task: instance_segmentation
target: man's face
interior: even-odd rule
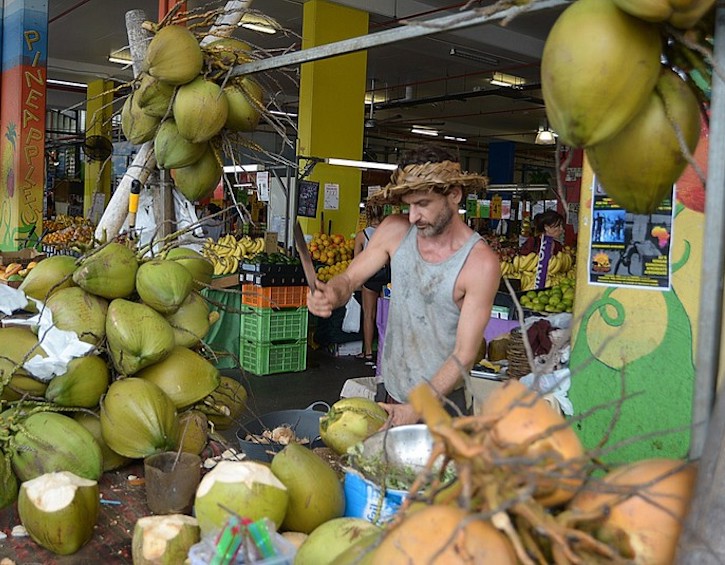
[[[420,193],[413,192],[403,196],[402,201],[409,205],[409,221],[416,226],[423,237],[433,237],[441,234],[450,223],[458,209],[458,200],[460,200],[460,189],[454,188],[445,195],[434,192],[421,191]]]

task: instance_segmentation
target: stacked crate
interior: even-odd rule
[[[308,312],[306,305],[307,288],[301,266],[285,264],[246,264],[242,264],[242,299],[240,361],[245,370],[258,375],[303,371],[306,367]]]

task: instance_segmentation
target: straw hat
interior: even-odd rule
[[[477,174],[462,172],[458,162],[446,160],[439,162],[428,162],[421,164],[414,163],[395,170],[391,176],[391,182],[368,200],[374,203],[399,203],[403,195],[415,191],[428,191],[437,190],[445,194],[452,186],[461,186],[465,189],[485,189],[488,184],[488,177]]]

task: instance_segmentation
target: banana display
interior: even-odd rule
[[[537,268],[538,264],[538,253],[532,252],[527,255],[518,255],[509,260],[500,261],[500,266],[502,277],[521,280],[521,290],[530,290],[534,288]],[[562,278],[575,278],[574,259],[571,251],[564,250],[551,257],[547,272],[546,288],[556,285]]]
[[[245,259],[250,258],[264,250],[265,243],[263,237],[253,238],[246,235],[238,239],[232,234],[226,234],[217,241],[208,238],[203,245],[202,250],[202,254],[211,261],[214,267],[213,275],[225,275],[234,273],[238,271],[240,262]]]

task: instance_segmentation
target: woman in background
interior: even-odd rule
[[[385,267],[363,284],[361,292],[362,296],[363,328],[363,349],[358,358],[364,359],[367,365],[374,365],[372,347],[374,337],[377,311],[377,301],[383,289],[390,281],[389,267]],[[356,234],[354,249],[354,256],[358,255],[367,245],[374,232],[384,217],[384,210],[383,206],[367,204],[366,210],[367,227]]]
[[[562,215],[553,210],[547,210],[534,216],[533,221],[533,225],[536,235],[528,238],[521,247],[519,251],[519,255],[527,255],[532,252],[538,253],[542,242],[546,242],[546,238],[550,238],[553,246],[552,253],[554,255],[562,250],[562,244],[560,240],[564,233],[564,227],[565,221]]]

